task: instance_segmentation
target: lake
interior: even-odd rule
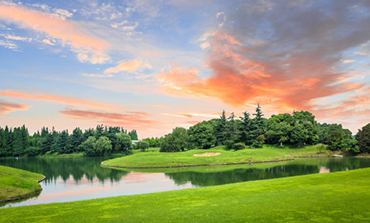
[[[116,196],[138,194],[183,189],[188,188],[209,186],[256,180],[260,180],[316,173],[323,173],[356,169],[370,167],[370,158],[321,158],[299,159],[291,161],[250,165],[235,165],[189,168],[166,169],[165,173],[141,173],[100,167],[100,162],[108,158],[21,158],[18,160],[7,158],[0,160],[1,165],[27,170],[45,175],[46,179],[40,183],[43,189],[39,195],[22,201],[0,204],[1,207],[9,207],[47,203],[73,201]]]

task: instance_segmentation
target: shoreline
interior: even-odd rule
[[[1,200],[0,203],[15,202],[19,200],[27,199],[32,197],[36,195],[39,195],[41,193],[42,189],[41,185],[39,186],[41,187],[36,190],[32,191],[29,193],[15,196],[15,197],[8,198],[4,200]],[[42,178],[38,180],[37,179],[37,183],[39,183],[46,179],[46,178],[43,174],[43,178]]]
[[[159,166],[141,167],[128,167],[124,166],[108,165],[100,165],[103,167],[126,168],[124,169],[154,169],[159,168],[157,169],[164,168],[172,168],[191,167],[212,166],[232,165],[249,164],[260,163],[277,162],[290,161],[295,159],[293,158],[288,158],[286,159],[267,160],[257,161],[240,162],[228,163],[224,163],[206,164],[190,164],[186,165],[168,166]]]

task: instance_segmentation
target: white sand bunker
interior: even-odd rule
[[[222,154],[218,152],[207,152],[205,153],[195,154],[192,156],[216,156]]]

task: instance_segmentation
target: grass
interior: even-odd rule
[[[41,191],[41,187],[38,183],[39,180],[43,179],[44,175],[34,173],[27,171],[4,166],[0,166],[0,202],[2,202],[20,199],[36,194]]]
[[[370,204],[370,168],[350,171],[300,176],[258,181],[253,181],[224,185],[147,194],[115,197],[72,202],[48,204],[0,209],[0,222],[108,222],[234,222],[370,222],[369,208]]]
[[[270,145],[264,145],[263,149],[245,149],[236,151],[232,150],[227,150],[224,145],[205,150],[198,149],[175,153],[166,153],[144,152],[124,157],[109,160],[102,162],[103,166],[130,168],[140,167],[140,168],[178,167],[182,166],[203,165],[226,164],[246,163],[250,162],[271,161],[292,158],[296,156],[308,156],[321,154],[322,155],[329,155],[330,151],[325,150],[325,152],[320,151],[320,146],[307,146],[303,148],[277,147]],[[197,157],[193,155],[206,152],[217,152],[222,154],[217,156]]]

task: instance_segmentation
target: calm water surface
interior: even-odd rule
[[[31,171],[45,175],[46,179],[40,183],[43,189],[41,193],[37,196],[20,202],[0,204],[3,207],[30,205],[36,204],[58,202],[63,202],[124,195],[129,195],[174,190],[187,188],[208,186],[255,180],[267,179],[309,174],[351,170],[353,169],[370,167],[370,159],[366,158],[324,158],[298,159],[293,161],[274,163],[251,165],[244,165],[232,166],[202,167],[194,169],[180,169],[181,172],[165,173],[149,173],[129,172],[115,169],[103,168],[99,165],[105,158],[55,158],[51,159],[35,158],[22,158],[18,160],[12,159],[0,159],[0,165],[8,166]]]

